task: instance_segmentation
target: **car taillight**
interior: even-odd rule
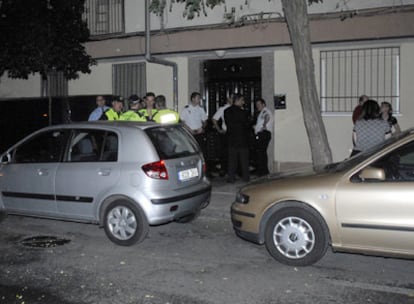
[[[207,163],[203,162],[203,167],[202,165],[203,169],[203,173],[206,174],[207,168],[206,169],[206,164]]]
[[[167,169],[163,160],[160,161],[151,163],[142,166],[142,168],[146,175],[150,177],[151,178],[157,179],[168,180],[168,173]]]

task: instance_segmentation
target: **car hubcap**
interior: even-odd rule
[[[275,226],[273,233],[273,240],[276,247],[280,253],[287,257],[291,259],[297,259],[302,258],[312,251],[315,243],[315,236],[312,228],[309,223],[304,220],[300,218],[294,217],[288,217],[280,220]]]
[[[121,240],[127,240],[133,236],[137,228],[137,224],[135,216],[132,211],[128,208],[123,206],[119,206],[109,211],[107,219],[107,224],[109,229],[114,237]]]

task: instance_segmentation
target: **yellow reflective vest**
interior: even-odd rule
[[[151,114],[152,119],[150,119],[149,114],[147,110],[148,109],[142,109],[138,111],[140,112],[139,113],[145,118],[145,121],[155,121],[156,119],[157,114],[158,116],[158,110],[156,109],[152,109]]]
[[[107,111],[106,110],[100,120],[106,120],[115,121],[120,119],[120,114],[114,111],[113,108],[109,108]]]
[[[180,119],[179,116],[179,114],[175,111],[168,109],[162,109],[158,111],[158,113],[152,118],[158,123],[178,123]]]
[[[144,116],[137,112],[132,110],[128,110],[128,111],[122,114],[121,115],[119,120],[124,121],[134,121],[145,122],[146,120],[146,118]]]

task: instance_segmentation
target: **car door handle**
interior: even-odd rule
[[[101,176],[109,176],[111,173],[111,169],[99,169],[98,171],[98,175]]]
[[[38,171],[37,171],[39,176],[48,176],[49,174],[49,170],[47,169],[41,168],[43,169],[38,169]]]

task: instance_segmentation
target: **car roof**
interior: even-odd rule
[[[58,129],[66,129],[83,128],[87,129],[92,128],[97,128],[117,130],[126,129],[141,129],[143,130],[152,127],[161,126],[160,124],[153,122],[145,122],[123,121],[88,121],[84,122],[74,122],[66,124],[62,124],[46,127],[38,131],[46,130],[51,129],[49,130]]]

